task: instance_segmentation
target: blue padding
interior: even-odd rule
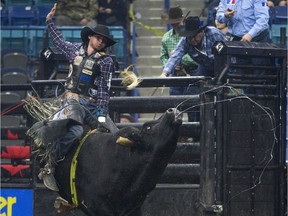
[[[288,48],[288,29],[286,24],[275,24],[271,25],[270,33],[272,42],[278,44],[280,44],[281,40],[280,39],[281,33],[280,35],[281,29],[281,28],[285,28],[286,30],[286,45]]]

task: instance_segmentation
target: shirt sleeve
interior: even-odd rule
[[[209,32],[212,42],[213,45],[216,41],[227,41],[227,39],[223,33],[222,31],[215,27],[216,28],[210,28],[210,34]]]
[[[255,21],[256,21],[254,25],[248,33],[249,34],[253,37],[251,38],[253,38],[258,35],[264,30],[269,28],[269,7],[267,6],[265,1],[261,0],[255,0],[254,7]]]
[[[185,66],[189,66],[193,64],[193,65],[197,65],[197,63],[188,55],[190,54],[186,54],[182,57],[181,61],[181,65],[182,64]]]
[[[185,53],[185,47],[186,37],[182,37],[179,42],[175,50],[172,55],[171,55],[164,68],[163,71],[166,75],[170,75],[177,64],[179,64],[181,60]]]
[[[221,0],[219,3],[216,15],[216,20],[217,18],[218,22],[223,23],[227,23],[228,19],[228,17],[227,19],[224,15],[227,9],[227,5],[223,2],[225,2],[225,0]]]
[[[165,66],[169,58],[169,54],[168,51],[164,38],[162,38],[161,43],[160,58],[160,60],[163,66]]]
[[[95,85],[98,87],[97,94],[96,102],[97,108],[101,110],[101,115],[107,115],[108,113],[108,106],[110,97],[109,92],[111,84],[112,75],[114,71],[114,63],[111,57],[110,56],[106,56],[101,59],[99,63],[100,69],[100,76],[97,76],[95,80]]]
[[[46,21],[49,33],[53,43],[56,48],[63,54],[64,54],[67,59],[70,60],[74,59],[75,55],[75,51],[79,48],[81,44],[77,43],[74,44],[65,40],[63,36],[56,27],[52,19],[50,19]]]

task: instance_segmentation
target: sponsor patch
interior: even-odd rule
[[[84,67],[90,69],[92,69],[93,65],[94,65],[94,61],[93,60],[89,60],[89,58],[85,63]]]
[[[24,216],[33,215],[34,194],[33,190],[29,189],[13,189],[1,188],[1,192],[0,201],[1,205],[0,206],[0,215],[3,216],[15,216],[19,215]]]
[[[93,72],[91,70],[83,69],[82,72],[83,73],[91,76]]]

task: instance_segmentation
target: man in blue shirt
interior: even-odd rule
[[[220,30],[215,27],[211,26],[205,26],[201,27],[199,17],[195,16],[190,16],[185,19],[185,25],[179,27],[178,34],[182,37],[179,42],[176,48],[172,54],[169,58],[163,69],[163,73],[159,76],[162,77],[171,76],[173,72],[175,67],[180,63],[184,55],[187,54],[198,64],[198,69],[192,76],[207,76],[214,77],[214,55],[212,52],[212,48],[213,44],[217,41],[222,41],[226,40],[225,36]],[[199,94],[199,88],[195,88],[195,86],[191,86],[189,90],[190,94]],[[200,119],[196,111],[195,116],[196,119]],[[190,112],[193,110],[189,110]]]
[[[220,23],[226,23],[228,27],[228,31],[232,36],[232,40],[236,41],[261,42],[270,42],[269,33],[269,8],[266,0],[221,0],[218,7],[216,18]]]
[[[170,57],[163,70],[161,77],[165,77],[171,75],[172,71],[174,70],[175,66],[179,64],[183,56],[187,53],[198,65],[198,71],[194,75],[208,76],[213,77],[214,75],[214,55],[212,51],[213,44],[217,41],[225,41],[226,39],[224,35],[220,30],[215,27],[211,26],[205,26],[201,27],[199,17],[195,16],[190,16],[185,19],[185,25],[180,27],[179,31],[179,35],[182,36],[174,52]]]

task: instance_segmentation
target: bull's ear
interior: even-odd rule
[[[116,143],[124,146],[130,147],[134,146],[134,142],[131,140],[125,137],[119,136],[119,137],[116,141]]]

